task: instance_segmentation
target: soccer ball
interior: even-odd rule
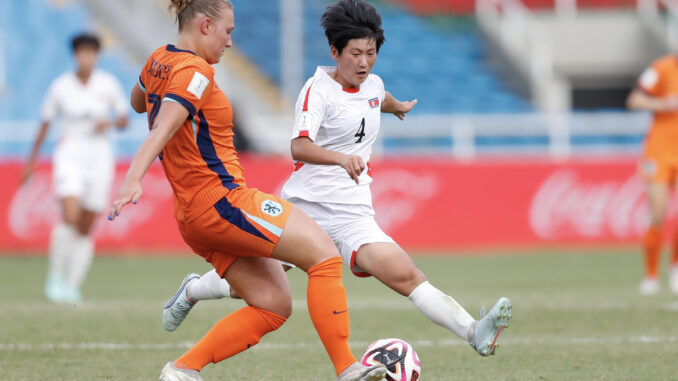
[[[420,362],[417,354],[412,346],[402,339],[392,338],[378,340],[369,345],[362,357],[361,363],[366,366],[371,366],[380,363],[386,365],[387,371],[386,380],[391,381],[416,381],[420,378],[421,370]]]

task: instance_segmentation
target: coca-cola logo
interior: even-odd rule
[[[394,229],[410,220],[417,210],[417,206],[438,194],[440,190],[440,183],[436,175],[419,172],[414,172],[402,169],[384,169],[377,172],[374,181],[371,186],[376,214],[375,218],[383,230],[387,232]]]
[[[22,240],[27,241],[43,239],[49,235],[51,228],[60,218],[60,206],[52,191],[52,179],[49,171],[39,171],[33,175],[27,183],[17,189],[10,202],[8,214],[8,225],[12,234]],[[149,171],[142,182],[144,193],[140,202],[143,207],[139,207],[130,205],[123,209],[121,218],[116,219],[114,223],[108,222],[105,217],[107,210],[103,212],[101,217],[96,220],[93,229],[93,234],[96,239],[107,238],[117,241],[124,240],[133,232],[151,220],[158,210],[172,204],[167,200],[172,197],[172,190],[161,171]],[[112,190],[112,197],[116,196],[124,180],[124,173],[120,172],[116,176]]]
[[[539,186],[531,202],[529,213],[529,221],[532,231],[539,237],[545,239],[553,239],[573,237],[580,237],[592,239],[603,238],[629,239],[641,236],[648,226],[648,211],[642,182],[634,174],[623,180],[583,180],[577,172],[567,169],[555,171]]]

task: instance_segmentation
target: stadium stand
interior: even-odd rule
[[[76,33],[93,29],[93,24],[84,7],[75,2],[55,2],[44,0],[7,1],[3,6],[4,10],[0,15],[0,28],[8,38],[4,39],[6,62],[6,91],[0,102],[0,120],[37,120],[39,113],[39,105],[50,81],[72,66],[72,57],[70,49],[70,39]],[[102,52],[99,66],[115,75],[125,83],[134,83],[136,68],[124,60],[124,55],[114,49],[105,49]]]
[[[380,75],[394,95],[403,98],[418,98],[420,102],[413,112],[421,114],[482,113],[512,113],[533,111],[530,103],[509,89],[492,67],[486,53],[486,47],[472,18],[439,17],[432,19],[413,15],[399,7],[383,3],[376,3],[382,15],[387,40],[380,53],[375,72]],[[273,44],[261,50],[262,42],[270,40],[270,36],[276,34],[280,24],[279,3],[275,2],[264,8],[258,7],[256,2],[238,2],[238,48],[259,66],[261,70],[275,82],[280,84],[280,45]],[[326,39],[319,24],[320,16],[327,2],[319,0],[305,1],[303,18],[304,32],[304,76],[311,77],[317,65],[331,65]]]

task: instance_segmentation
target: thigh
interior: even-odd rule
[[[646,185],[647,195],[651,217],[651,221],[653,225],[657,226],[662,224],[667,210],[669,195],[669,185],[661,182],[648,182]]]
[[[408,296],[414,289],[418,285],[427,279],[424,274],[416,267],[407,253],[398,245],[394,242],[377,242],[362,245],[358,251],[356,257],[355,265],[362,269],[376,278],[386,285],[402,295]]]
[[[252,257],[238,257],[227,269],[224,276],[231,286],[243,299],[249,305],[268,310],[286,318],[292,313],[292,306],[290,288],[284,271],[279,261],[270,258]]]
[[[81,212],[81,207],[80,202],[78,198],[74,196],[67,196],[62,198],[61,197],[62,218],[64,222],[68,224],[73,226],[77,226],[78,224]]]
[[[361,266],[358,257],[358,253],[364,245],[376,243],[387,243],[391,247],[399,248],[392,238],[382,231],[372,216],[367,215],[361,216],[352,216],[349,218],[343,219],[341,223],[334,224],[332,237],[338,248],[344,262],[350,269],[354,275],[363,277],[373,275],[371,272]]]
[[[332,241],[322,228],[311,219],[308,215],[298,208],[293,207],[286,226],[275,249],[272,254],[272,257],[295,265],[305,271],[307,271],[316,264],[330,258],[340,256]]]

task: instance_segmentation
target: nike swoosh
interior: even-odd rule
[[[339,314],[344,313],[348,311],[348,309],[344,309],[346,310],[339,311],[333,310],[333,314]]]

